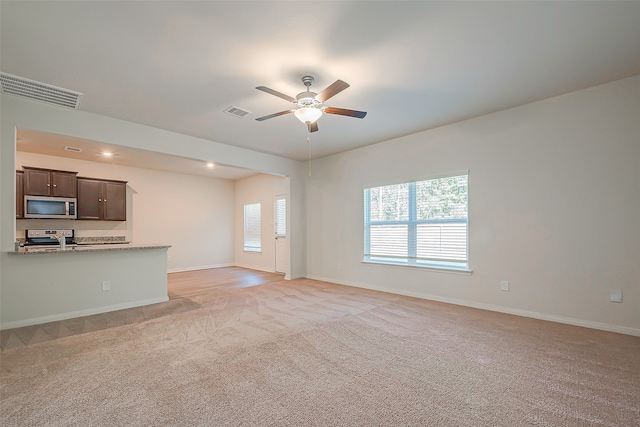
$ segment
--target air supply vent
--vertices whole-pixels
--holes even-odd
[[[231,106],[224,110],[225,113],[238,117],[243,117],[248,114],[250,113],[250,112],[234,106]]]
[[[64,149],[66,151],[73,152],[77,153],[82,152],[82,149],[77,147],[67,146],[65,146]]]
[[[54,86],[1,72],[0,75],[0,85],[3,93],[19,96],[73,109],[79,109],[80,104],[83,94]]]

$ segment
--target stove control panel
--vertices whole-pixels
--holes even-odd
[[[46,237],[57,236],[74,237],[74,230],[55,230],[51,229],[49,230],[26,230],[26,237],[29,238]]]

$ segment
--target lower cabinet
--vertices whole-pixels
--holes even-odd
[[[126,181],[101,180],[91,178],[77,177],[77,219],[90,220],[126,221]]]

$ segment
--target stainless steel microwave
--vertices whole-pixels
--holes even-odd
[[[75,198],[52,197],[42,196],[32,196],[28,195],[24,197],[24,218],[30,218],[53,219],[77,219],[77,199]]]

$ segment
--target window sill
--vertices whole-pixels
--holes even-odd
[[[263,252],[260,250],[243,250],[244,253],[251,253],[260,254]]]
[[[440,266],[399,263],[386,262],[369,260],[364,260],[360,263],[382,266],[406,268],[414,268],[428,270],[441,273],[448,273],[468,275],[472,274],[473,270],[461,268],[452,268]]]

